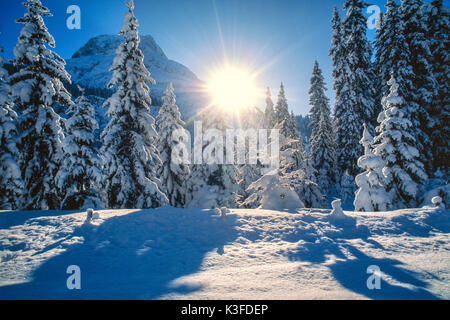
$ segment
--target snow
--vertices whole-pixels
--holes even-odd
[[[450,299],[450,270],[449,211],[430,207],[387,212],[343,213],[355,223],[339,224],[331,221],[329,210],[303,209],[288,213],[276,211],[247,209],[231,210],[224,219],[218,214],[227,208],[215,210],[181,209],[163,207],[149,210],[98,210],[98,219],[86,221],[86,211],[56,211],[0,212],[0,299],[269,299]],[[68,266],[79,265],[81,272],[81,290],[68,290],[66,286]],[[370,290],[366,287],[368,266],[378,266],[382,275],[381,290]]]

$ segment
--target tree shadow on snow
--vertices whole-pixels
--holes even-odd
[[[141,210],[122,216],[110,218],[98,226],[87,223],[75,230],[72,237],[84,237],[84,243],[71,246],[67,251],[48,260],[35,270],[32,281],[22,284],[0,287],[0,298],[5,299],[157,299],[170,294],[187,294],[199,290],[201,286],[174,285],[173,281],[181,277],[190,275],[198,272],[206,254],[231,242],[237,237],[234,215],[229,215],[223,220],[211,211],[185,210],[170,208],[161,208],[154,210]],[[69,276],[66,272],[69,265],[78,265],[81,270],[81,290],[67,290],[66,282]]]
[[[403,263],[396,259],[370,257],[345,240],[360,239],[373,247],[384,250],[383,246],[376,241],[370,238],[370,232],[367,227],[349,224],[338,226],[334,223],[330,223],[337,229],[330,228],[325,231],[317,230],[316,238],[311,238],[311,234],[305,236],[301,245],[287,254],[288,258],[292,261],[309,262],[315,264],[327,263],[329,256],[335,256],[336,262],[326,265],[340,285],[351,291],[372,299],[392,300],[399,299],[423,299],[430,300],[439,298],[426,290],[428,284],[420,279],[420,275],[402,267]],[[404,285],[393,285],[381,277],[381,289],[368,290],[367,280],[372,274],[367,272],[368,266],[378,266],[382,274],[386,275]]]
[[[384,300],[434,300],[439,298],[430,292],[426,290],[428,284],[420,279],[420,275],[413,271],[408,270],[402,267],[403,263],[396,259],[371,257],[356,248],[348,245],[347,249],[354,255],[355,259],[349,259],[342,261],[338,261],[329,267],[336,280],[344,287],[354,292],[365,296],[371,299]],[[370,290],[367,285],[368,278],[374,274],[366,272],[369,266],[378,266],[381,272],[380,288]],[[385,280],[386,275],[404,285],[393,285]]]
[[[24,225],[28,221],[35,218],[42,218],[56,216],[66,216],[76,213],[82,212],[84,210],[58,211],[54,211],[50,210],[48,211],[8,211],[0,212],[0,229],[8,229],[15,226]]]

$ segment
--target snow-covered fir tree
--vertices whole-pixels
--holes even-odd
[[[283,83],[281,83],[277,103],[275,108],[276,118],[276,122],[279,127],[280,131],[280,132],[283,136],[288,137],[289,135],[289,130],[290,116],[289,109],[285,93],[285,91]]]
[[[373,136],[372,138],[364,123],[364,129],[362,139],[360,141],[364,148],[364,155],[358,159],[358,166],[364,171],[356,177],[355,182],[359,189],[357,190],[354,205],[356,211],[372,212],[377,211],[385,211],[389,209],[391,205],[391,199],[385,188],[385,178],[382,171],[385,165],[381,158],[372,152]]]
[[[157,145],[163,164],[160,170],[159,175],[170,204],[175,207],[184,207],[186,200],[186,184],[190,174],[189,165],[182,160],[188,158],[188,155],[180,154],[185,148],[180,148],[179,145],[188,142],[181,140],[181,137],[173,134],[177,132],[181,132],[184,128],[184,123],[181,119],[181,115],[176,104],[176,97],[172,83],[169,83],[163,98],[163,104],[159,111],[157,118],[157,125],[159,137]]]
[[[267,88],[266,97],[266,105],[264,117],[264,128],[267,129],[272,129],[275,127],[277,120],[276,114],[274,108],[274,104],[272,100],[271,95],[270,88]]]
[[[377,35],[376,48],[377,48],[376,57],[380,81],[382,81],[381,89],[383,96],[387,96],[390,91],[388,82],[394,73],[398,87],[398,94],[405,99],[405,110],[404,115],[412,124],[415,129],[413,133],[416,137],[416,146],[419,150],[423,150],[422,139],[418,138],[423,135],[421,128],[419,116],[424,110],[413,97],[415,89],[413,81],[415,76],[412,63],[410,50],[405,37],[405,24],[402,18],[400,8],[394,0],[389,0],[386,5],[387,10],[383,17],[382,25]],[[420,159],[423,163],[425,163],[424,159]]]
[[[225,146],[224,139],[226,134],[226,130],[232,127],[226,122],[227,116],[214,106],[202,111],[201,118],[203,136],[202,139],[194,139],[194,149],[202,150],[202,159],[201,163],[196,163],[195,158],[191,169],[192,173],[187,185],[186,203],[188,208],[212,208],[225,206],[228,207],[236,207],[239,195],[243,193],[240,187],[238,169],[236,165],[226,163],[227,155],[225,151]]]
[[[8,72],[3,68],[4,62],[3,57],[0,55],[0,162],[0,210],[13,210],[19,208],[19,202],[23,189],[23,183],[21,179],[20,169],[17,163],[19,153],[16,146],[15,141],[17,133],[16,125],[17,115],[13,108],[11,100],[11,89],[7,82]],[[0,53],[4,51],[0,46]]]
[[[305,178],[315,183],[317,183],[317,171],[314,167],[311,152],[306,152],[306,150],[304,150],[302,157],[302,163],[301,168],[305,173]]]
[[[278,169],[276,169],[267,173],[259,179],[251,184],[247,190],[249,195],[241,205],[241,207],[248,208],[256,208],[270,210],[294,210],[304,208],[304,204],[300,199],[298,195],[290,185],[293,180],[281,179]]]
[[[433,104],[432,102],[438,95],[436,79],[434,78],[432,63],[433,59],[430,49],[430,42],[427,38],[428,30],[426,20],[426,11],[422,0],[402,0],[400,8],[400,13],[404,26],[405,41],[409,49],[410,63],[413,71],[409,79],[413,85],[413,89],[404,95],[407,104],[412,104],[417,110],[411,119],[415,128],[415,135],[418,143],[417,147],[425,165],[425,169],[428,173],[432,173],[432,166],[433,158],[430,135],[431,135],[434,127],[431,116]]]
[[[430,42],[429,46],[432,57],[432,63],[433,71],[437,84],[437,96],[433,99],[430,114],[434,124],[432,129],[431,136],[433,143],[433,157],[434,163],[433,170],[439,169],[448,173],[448,159],[450,159],[450,124],[450,97],[448,93],[448,89],[450,82],[450,56],[449,51],[450,45],[449,41],[450,27],[450,21],[449,11],[444,8],[443,4],[443,0],[434,0],[428,5],[427,20],[428,38]]]
[[[336,93],[337,98],[340,97],[342,91],[345,83],[347,74],[346,63],[346,53],[345,55],[346,46],[344,36],[342,23],[338,8],[334,6],[333,12],[333,16],[331,21],[333,34],[332,35],[331,48],[329,54],[331,57],[333,69],[332,74],[334,80],[333,87]],[[337,101],[336,102],[336,106],[338,106]]]
[[[288,137],[292,138],[293,139],[299,139],[300,135],[298,129],[298,124],[295,116],[292,110],[291,111],[290,116],[288,119]]]
[[[104,104],[108,109],[107,116],[110,117],[110,121],[102,133],[103,145],[100,153],[103,158],[103,183],[106,194],[106,206],[110,208],[153,208],[168,204],[168,199],[161,189],[161,182],[158,177],[158,171],[162,163],[155,144],[158,138],[155,126],[155,120],[149,113],[150,100],[148,83],[155,83],[145,66],[143,53],[139,48],[138,21],[134,14],[134,4],[131,0],[127,3],[128,8],[120,34],[125,41],[118,47],[111,70],[113,75],[108,87],[117,87],[116,91]]]
[[[93,208],[103,208],[102,195],[99,190],[102,179],[102,163],[95,147],[95,136],[94,132],[98,129],[98,124],[95,118],[95,109],[84,95],[84,91],[80,88],[81,94],[67,110],[68,118],[65,123],[66,135],[63,141],[63,146],[64,154],[59,171],[56,177],[58,189],[61,195],[62,200],[61,209],[66,210],[71,210]]]
[[[332,46],[330,53],[332,59],[334,84],[333,85],[336,95],[334,110],[335,133],[336,157],[337,165],[340,173],[349,172],[353,175],[357,174],[359,169],[356,164],[356,160],[361,153],[360,150],[359,140],[362,123],[358,113],[353,102],[352,92],[348,84],[348,79],[350,76],[350,72],[347,51],[347,45],[344,35],[344,30],[339,13],[335,6],[332,21],[333,34],[332,41]]]
[[[23,4],[28,9],[24,16],[15,22],[24,24],[15,47],[13,62],[18,71],[10,76],[15,107],[19,114],[17,129],[19,133],[17,144],[20,154],[19,164],[24,185],[24,191],[20,206],[25,209],[59,209],[61,200],[57,192],[55,177],[59,169],[62,152],[62,141],[64,137],[61,127],[61,118],[55,112],[52,106],[56,104],[66,106],[72,104],[70,95],[64,87],[63,82],[70,82],[70,76],[64,69],[65,61],[54,52],[46,47],[54,48],[55,42],[44,24],[43,17],[48,17],[52,15],[47,8],[43,6],[40,0],[29,0]]]
[[[380,113],[378,120],[380,124],[377,130],[379,135],[374,139],[375,149],[375,154],[381,157],[385,164],[383,173],[386,178],[386,190],[391,193],[393,208],[416,207],[420,202],[420,190],[421,186],[427,179],[423,163],[419,160],[421,156],[416,147],[416,139],[414,134],[415,128],[410,120],[405,116],[408,112],[407,103],[398,91],[399,87],[395,80],[394,75],[389,82],[390,88],[390,93],[387,97],[383,98],[383,107],[384,111]]]
[[[367,123],[368,129],[374,132],[374,128],[376,124],[376,116],[379,112],[379,108],[375,103],[376,92],[375,91],[373,68],[371,61],[372,53],[371,45],[367,38],[367,18],[364,16],[363,11],[367,5],[363,0],[347,0],[344,4],[344,9],[348,11],[342,25],[345,40],[348,68],[350,73],[345,83],[351,93],[350,97],[350,101],[358,115],[360,128],[362,128],[362,123]],[[360,134],[355,138],[359,141]]]
[[[302,170],[297,170],[284,174],[282,174],[280,179],[282,184],[289,186],[291,189],[295,191],[299,198],[304,204],[306,208],[324,208],[326,205],[326,198],[319,185],[315,182],[311,180],[307,179],[306,172]]]
[[[250,135],[258,135],[258,129],[274,129],[272,128],[268,128],[273,122],[267,122],[267,118],[266,115],[272,114],[272,119],[274,120],[275,113],[274,115],[273,103],[271,103],[269,88],[268,90],[268,95],[266,113],[263,113],[259,108],[255,107],[247,108],[242,111],[240,115],[240,129],[243,129],[242,135],[245,131],[245,164],[240,164],[235,166],[237,170],[237,179],[242,190],[245,191],[251,183],[255,181],[261,177],[264,170],[266,169],[261,160],[262,152],[257,146],[257,141],[252,141]],[[253,146],[256,150],[256,154],[250,154],[250,144],[255,143]],[[270,134],[266,136],[270,139]],[[267,113],[270,108],[271,112]]]
[[[397,83],[399,84],[399,92],[403,94],[412,89],[412,83],[407,79],[411,78],[412,70],[410,63],[409,50],[404,37],[404,25],[401,19],[399,7],[395,0],[387,0],[386,7],[386,11],[383,15],[380,27],[376,35],[376,39],[375,44],[376,50],[375,54],[376,60],[377,71],[379,78],[381,90],[380,91],[380,100],[376,102],[381,104],[381,97],[389,95],[389,87],[387,84],[391,77],[392,73],[396,74]],[[402,84],[406,86],[402,89]]]
[[[318,180],[321,187],[324,192],[328,191],[335,180],[335,164],[336,158],[334,143],[334,133],[333,122],[331,118],[331,113],[328,99],[325,94],[326,89],[324,80],[321,69],[320,69],[317,60],[314,65],[313,74],[311,79],[310,98],[310,104],[312,107],[310,111],[312,121],[310,125],[312,129],[311,144],[311,156],[313,160],[314,167],[318,173]]]

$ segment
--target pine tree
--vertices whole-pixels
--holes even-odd
[[[427,38],[430,42],[430,50],[432,57],[432,61],[433,73],[437,82],[437,96],[433,99],[430,114],[434,123],[431,133],[433,149],[434,169],[440,169],[448,173],[448,159],[450,159],[450,125],[450,98],[448,92],[448,88],[450,81],[450,56],[448,53],[450,47],[449,38],[449,12],[443,8],[443,0],[433,0],[429,5],[427,17],[427,27],[428,31]]]
[[[57,193],[55,176],[59,168],[62,151],[62,141],[64,137],[61,127],[61,119],[55,112],[52,106],[56,104],[67,106],[72,104],[70,95],[64,87],[63,82],[70,83],[70,77],[64,68],[65,61],[54,52],[47,48],[46,44],[53,49],[55,45],[54,39],[47,30],[42,17],[48,17],[52,15],[47,8],[42,5],[40,0],[29,0],[23,4],[28,9],[23,18],[17,19],[17,23],[24,24],[14,51],[13,63],[19,70],[10,77],[15,105],[20,114],[17,127],[19,134],[17,142],[17,146],[21,153],[19,163],[25,191],[21,200],[21,208],[28,209],[40,209],[44,210],[60,208],[60,199]]]
[[[311,144],[311,154],[315,168],[319,175],[320,185],[325,192],[330,188],[335,179],[334,165],[335,163],[334,132],[333,125],[330,113],[329,100],[325,94],[326,89],[321,69],[316,61],[314,66],[313,73],[311,80],[310,97],[310,104],[312,107],[310,112],[312,121],[310,125],[312,129]]]
[[[23,190],[23,183],[21,179],[20,169],[17,163],[17,159],[19,153],[16,147],[15,140],[17,133],[16,125],[17,115],[13,109],[13,105],[11,101],[11,89],[7,82],[8,72],[3,68],[4,62],[3,57],[0,55],[0,159],[1,163],[0,168],[0,210],[13,210],[19,208],[19,201]],[[0,46],[0,53],[4,51]]]
[[[390,195],[385,191],[385,179],[382,171],[384,167],[384,163],[381,158],[373,153],[371,149],[373,142],[373,136],[372,138],[364,123],[364,129],[362,138],[360,142],[363,146],[365,151],[363,156],[358,159],[358,166],[365,171],[358,175],[355,180],[356,184],[359,188],[354,201],[355,211],[363,211],[368,212],[381,211],[385,211],[389,209],[391,205]]]
[[[117,91],[103,104],[109,108],[107,114],[111,119],[102,134],[103,144],[101,152],[104,166],[103,179],[104,189],[106,193],[106,205],[110,208],[153,208],[168,204],[168,199],[161,190],[161,183],[157,176],[158,169],[162,164],[158,151],[155,145],[158,138],[155,127],[155,120],[149,113],[150,100],[148,83],[155,83],[145,66],[143,53],[139,48],[140,39],[137,31],[138,21],[134,14],[134,4],[132,0],[127,3],[128,9],[120,35],[124,38],[124,42],[119,46],[111,69],[113,75],[108,87],[111,88],[117,86]]]
[[[432,169],[432,152],[433,148],[429,148],[432,142],[430,136],[434,127],[430,115],[432,112],[432,101],[438,95],[436,80],[433,73],[432,62],[432,56],[429,45],[429,41],[426,36],[428,32],[426,21],[426,17],[422,0],[403,0],[400,9],[401,18],[404,25],[404,29],[405,41],[409,49],[410,59],[410,64],[413,71],[409,79],[412,83],[413,89],[404,96],[407,104],[412,104],[417,110],[413,115],[413,124],[416,128],[416,135],[419,153],[422,155],[427,173],[431,173]]]
[[[271,95],[270,88],[267,88],[266,97],[266,104],[264,120],[264,128],[267,129],[272,129],[275,127],[277,119],[276,116],[274,108],[274,104],[271,98]]]
[[[95,118],[95,109],[84,95],[84,91],[80,88],[81,94],[76,100],[74,104],[68,108],[67,113],[69,117],[65,122],[66,134],[63,143],[64,156],[62,160],[60,169],[56,177],[58,188],[63,199],[61,208],[65,210],[73,210],[91,208],[102,208],[103,206],[101,193],[99,191],[99,187],[102,180],[101,160],[95,148],[95,135],[94,131],[98,129],[98,124]]]
[[[173,134],[184,129],[185,124],[181,119],[181,115],[176,104],[176,98],[172,83],[169,83],[163,98],[163,104],[159,111],[157,118],[157,124],[159,137],[157,145],[163,164],[159,173],[164,188],[170,204],[175,207],[184,207],[186,200],[186,185],[190,172],[188,164],[178,160],[184,159],[186,155],[175,154],[179,150],[178,145],[185,142],[178,137],[174,137]]]
[[[387,97],[383,98],[383,109],[378,118],[380,125],[377,129],[379,135],[374,139],[375,149],[375,154],[381,157],[385,163],[385,167],[382,172],[386,177],[386,190],[392,194],[392,198],[393,208],[413,207],[420,203],[420,187],[427,178],[423,165],[419,160],[421,156],[416,148],[416,139],[414,133],[416,129],[411,121],[404,116],[408,114],[408,108],[403,97],[400,96],[398,91],[399,87],[393,76],[389,82],[390,88],[390,93]]]
[[[334,110],[335,144],[337,147],[336,152],[337,166],[341,173],[349,172],[353,175],[357,173],[359,169],[357,167],[356,160],[359,156],[360,152],[359,138],[360,134],[361,121],[352,99],[352,92],[348,84],[348,79],[350,76],[350,72],[347,51],[347,46],[344,35],[344,29],[337,9],[335,6],[332,22],[333,33],[332,46],[330,53],[332,58],[334,83],[333,87],[336,93]]]

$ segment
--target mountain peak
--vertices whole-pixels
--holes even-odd
[[[183,65],[175,61],[169,59],[151,35],[143,35],[139,46],[144,55],[144,63],[150,72],[152,77],[156,80],[156,85],[151,85],[151,94],[153,98],[161,99],[168,84],[172,82],[176,92],[179,104],[180,110],[185,116],[191,116],[197,108],[204,104],[204,97],[198,93],[202,83],[193,72]],[[112,76],[110,69],[116,54],[116,50],[123,41],[123,38],[119,35],[100,35],[90,39],[85,45],[74,53],[71,59],[67,59],[66,70],[71,74],[73,83],[78,84],[84,87],[94,88],[106,88]]]
[[[111,54],[109,53],[115,52],[116,48],[123,42],[123,38],[119,35],[100,35],[90,39],[85,45],[73,54],[72,58],[77,58],[89,56]],[[140,47],[142,51],[152,52],[155,55],[159,55],[163,59],[168,59],[161,48],[157,44],[154,39],[151,35],[144,35],[140,37]]]

